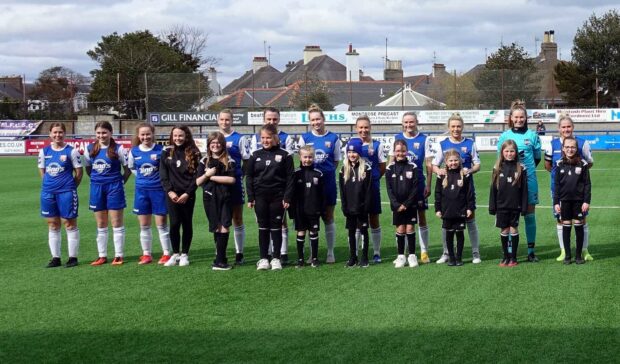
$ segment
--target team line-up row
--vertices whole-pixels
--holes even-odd
[[[448,120],[448,137],[433,146],[427,136],[419,131],[416,113],[408,112],[402,116],[402,132],[396,135],[387,157],[380,142],[371,138],[371,119],[363,115],[356,120],[357,137],[351,138],[343,149],[338,135],[326,129],[323,111],[314,105],[308,111],[312,130],[300,136],[294,151],[292,138],[277,129],[281,112],[271,107],[264,111],[264,124],[259,133],[251,137],[249,154],[243,136],[232,129],[232,111],[222,110],[218,118],[219,131],[208,134],[206,154],[201,154],[187,126],[176,126],[170,131],[169,146],[165,148],[155,143],[154,127],[146,122],[137,125],[131,149],[127,150],[114,141],[111,123],[101,121],[95,125],[96,141],[82,154],[64,142],[65,126],[59,122],[50,126],[51,144],[40,152],[38,164],[42,178],[41,215],[48,220],[48,242],[52,257],[47,267],[61,267],[61,222],[65,226],[68,244],[67,268],[77,266],[80,236],[77,224],[78,206],[77,188],[82,178],[83,165],[90,177],[89,208],[95,213],[98,256],[91,266],[107,264],[108,226],[112,225],[114,248],[113,266],[124,264],[125,231],[122,212],[126,206],[124,184],[134,172],[136,185],[133,211],[138,217],[142,251],[139,264],[152,263],[152,219],[157,228],[163,254],[157,263],[167,266],[187,266],[193,235],[192,221],[198,186],[202,186],[204,209],[215,244],[214,271],[231,269],[226,253],[231,229],[235,246],[235,265],[244,264],[245,229],[243,219],[243,204],[255,210],[260,254],[257,270],[279,270],[289,262],[287,213],[294,222],[297,253],[296,266],[319,266],[318,252],[320,221],[323,220],[328,263],[335,263],[334,249],[336,230],[334,215],[338,191],[348,233],[349,255],[346,267],[367,267],[370,260],[381,263],[381,205],[380,178],[385,178],[397,246],[396,267],[417,267],[416,234],[419,238],[421,263],[430,263],[428,252],[429,234],[426,213],[434,173],[437,177],[434,191],[436,215],[442,219],[443,254],[436,262],[454,266],[463,266],[464,229],[468,231],[474,264],[481,263],[476,215],[475,190],[472,175],[480,170],[480,161],[474,140],[463,137],[463,119],[455,113]],[[537,262],[535,206],[539,203],[536,167],[543,158],[539,137],[527,127],[527,112],[523,103],[515,102],[511,108],[508,129],[498,139],[498,158],[493,168],[488,213],[495,215],[503,254],[500,266],[516,266],[519,241],[519,219],[524,215],[528,262]],[[557,260],[569,265],[572,261],[570,243],[572,227],[576,235],[575,263],[580,264],[593,259],[588,252],[588,228],[586,223],[591,191],[589,171],[593,161],[588,142],[573,136],[573,122],[567,115],[559,120],[559,136],[544,153],[545,168],[551,172],[551,190],[561,253]],[[293,152],[299,152],[300,167],[294,169]],[[310,243],[308,261],[305,255],[306,234]],[[373,245],[373,257],[368,253],[371,240]]]

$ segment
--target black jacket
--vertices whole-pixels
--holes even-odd
[[[203,175],[207,169],[216,168],[215,176],[222,176],[235,177],[235,161],[230,157],[229,162],[228,169],[225,169],[225,165],[217,159],[209,159],[205,156],[199,163],[197,174],[197,178]],[[202,186],[206,198],[208,194],[211,198],[215,198],[219,201],[228,201],[230,198],[233,184],[223,184],[214,182],[208,179]]]
[[[323,174],[313,166],[307,167],[302,167],[296,170],[293,177],[293,197],[288,211],[291,218],[295,219],[298,216],[317,216],[323,214],[325,210],[324,195],[325,195],[324,186]]]
[[[569,164],[559,159],[555,170],[554,183],[555,183],[553,201],[554,205],[558,204],[562,201],[573,201],[584,202],[590,204],[591,198],[591,184],[588,165],[585,161],[581,160],[580,164]]]
[[[465,175],[461,181],[460,169],[456,170],[448,170],[446,176],[438,176],[435,189],[435,211],[441,211],[443,219],[448,219],[467,218],[467,210],[475,211],[475,197],[472,186],[472,178],[470,174]],[[443,188],[443,181],[446,177],[448,181],[447,187]]]
[[[340,169],[339,176],[339,185],[341,200],[341,204],[342,210],[345,216],[358,215],[364,215],[369,213],[371,202],[371,189],[372,171],[370,166],[367,163],[365,170],[360,176],[357,172],[357,164],[351,168],[350,177],[345,183],[344,178],[344,166]]]
[[[160,174],[160,178],[163,188],[166,193],[172,191],[178,194],[186,193],[190,195],[194,193],[197,189],[196,180],[196,175],[199,162],[201,156],[198,150],[192,155],[194,166],[194,170],[190,172],[188,163],[185,158],[185,148],[175,146],[173,154],[170,154],[172,147],[167,147],[162,152]]]
[[[249,203],[255,201],[257,196],[282,196],[284,201],[290,202],[292,198],[294,166],[292,156],[277,145],[269,149],[259,149],[253,152],[247,164],[246,177],[246,185]]]
[[[500,168],[498,179],[499,181],[499,189],[497,183],[493,182],[490,188],[489,205],[489,213],[494,216],[498,211],[501,212],[515,211],[525,215],[527,211],[528,205],[527,171],[522,164],[522,174],[519,183],[513,185],[514,180],[517,169],[517,161],[505,161]]]
[[[392,211],[397,211],[400,206],[403,205],[408,209],[412,209],[417,208],[417,188],[418,184],[417,175],[417,168],[415,164],[406,159],[402,161],[395,161],[389,164],[386,170],[385,176],[386,180],[386,185],[391,208]]]

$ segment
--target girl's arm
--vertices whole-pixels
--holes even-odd
[[[466,192],[467,210],[474,212],[476,205],[475,195],[473,187],[473,175],[469,174],[465,176],[465,180],[467,184],[466,188]]]
[[[585,203],[589,206],[589,205],[591,201],[591,183],[589,171],[587,165],[582,168],[582,172],[584,180],[584,203]]]
[[[525,216],[528,210],[528,202],[529,204],[528,195],[528,191],[527,176],[528,172],[524,167],[522,171],[521,182],[521,213],[524,217]]]
[[[410,190],[409,191],[407,198],[404,202],[403,205],[408,206],[412,206],[416,205],[416,202],[418,186],[419,181],[418,180],[417,168],[413,167],[411,172],[413,173],[412,182],[412,186]]]
[[[295,170],[294,169],[294,163],[292,154],[288,154],[284,160],[284,168],[286,175],[286,184],[284,194],[284,199],[283,199],[286,209],[289,205],[293,197],[294,184],[294,180],[293,178]]]
[[[248,196],[248,207],[255,201],[254,188],[254,169],[255,157],[253,154],[247,162],[246,177],[246,188]]]
[[[346,213],[345,213],[347,206],[346,194],[344,191],[344,187],[345,185],[344,180],[343,169],[342,166],[339,172],[339,189],[341,201],[341,207],[346,217]]]
[[[435,211],[437,212],[441,212],[442,186],[442,179],[448,177],[438,177],[436,178],[435,191]]]
[[[433,167],[431,162],[431,158],[427,158],[424,162],[426,170],[426,183],[425,187],[424,196],[426,198],[431,195]]]
[[[166,193],[170,192],[172,190],[172,186],[170,180],[167,160],[169,151],[164,149],[161,156],[160,163],[160,180],[162,187]],[[87,169],[88,172],[88,166]]]
[[[497,190],[496,182],[492,179],[491,182],[489,198],[489,207],[488,207],[490,216],[491,215],[495,215],[496,213],[496,199],[498,191]]]
[[[474,142],[472,145],[471,155],[472,161],[472,168],[468,170],[468,174],[472,175],[480,170],[481,166],[481,162],[479,156],[476,145]],[[472,179],[472,184],[473,182],[473,177]]]
[[[393,188],[394,179],[399,177],[398,176],[394,177],[391,176],[392,172],[388,167],[388,172],[389,172],[386,176],[385,180],[388,197],[390,201],[390,206],[392,211],[395,211],[399,208],[401,204],[397,201],[394,193]]]

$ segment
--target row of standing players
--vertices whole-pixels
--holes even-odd
[[[152,263],[151,219],[154,214],[163,253],[159,263],[168,266],[189,264],[189,251],[193,235],[192,220],[197,186],[202,185],[205,210],[216,247],[215,270],[230,270],[226,255],[230,226],[234,227],[235,263],[242,265],[245,235],[242,213],[244,200],[242,163],[244,165],[249,208],[255,208],[259,232],[260,257],[257,269],[280,269],[288,259],[286,209],[295,220],[298,266],[305,265],[304,248],[306,231],[310,239],[310,266],[317,266],[319,219],[324,221],[328,263],[334,263],[336,184],[336,173],[341,148],[339,136],[326,130],[323,112],[315,107],[309,110],[311,130],[299,139],[301,168],[294,172],[292,158],[293,140],[277,129],[279,114],[278,109],[265,109],[262,133],[251,138],[250,154],[243,137],[231,129],[232,112],[221,111],[218,121],[220,132],[209,135],[206,156],[202,158],[188,127],[174,127],[170,135],[170,147],[164,150],[154,142],[154,127],[141,123],[136,129],[132,149],[127,152],[113,141],[111,124],[99,122],[95,129],[97,141],[85,153],[83,162],[91,178],[89,206],[96,214],[98,257],[91,265],[107,264],[108,222],[112,223],[115,252],[114,265],[123,264],[125,234],[123,220],[125,201],[123,186],[133,171],[136,176],[136,194],[133,211],[139,216],[141,250],[140,264]],[[398,267],[418,265],[415,249],[415,224],[419,225],[421,261],[429,264],[428,247],[429,237],[425,213],[433,171],[438,177],[435,192],[435,212],[442,220],[443,255],[437,262],[462,266],[463,230],[467,227],[472,247],[473,263],[480,263],[479,242],[475,218],[475,194],[471,175],[481,168],[474,140],[462,136],[463,120],[457,113],[448,120],[448,137],[433,151],[428,139],[417,128],[417,115],[405,112],[402,120],[403,132],[396,135],[392,150],[393,162],[387,167],[382,145],[370,137],[370,119],[361,116],[355,123],[359,138],[350,139],[338,180],[348,235],[350,255],[347,266],[368,266],[370,226],[375,262],[380,262],[381,230],[379,224],[381,209],[379,182],[384,173],[396,232],[398,254],[394,264]],[[536,134],[528,130],[525,107],[517,104],[510,109],[510,128],[499,138],[500,155],[494,169],[489,211],[497,216],[504,256],[501,266],[516,266],[519,213],[525,214],[529,261],[536,262],[534,206],[538,203],[535,167],[541,159],[540,144]],[[55,123],[50,130],[52,144],[40,153],[39,166],[43,179],[41,215],[49,221],[50,267],[60,266],[60,218],[66,226],[69,250],[68,266],[76,266],[79,235],[77,224],[77,186],[82,178],[80,154],[64,143],[64,125]],[[580,249],[587,240],[585,217],[589,202],[589,167],[593,163],[587,142],[576,139],[578,149],[572,154],[585,167],[562,175],[580,175],[583,182],[551,189],[559,192],[557,201],[558,235],[562,252],[558,259],[570,262],[570,227],[574,224],[577,236],[576,262],[592,257]],[[570,164],[570,149],[564,156],[562,142],[567,139],[572,140],[573,122],[566,117],[560,120],[560,138],[553,141],[545,162],[552,174],[561,163]],[[562,193],[563,188],[581,189],[581,193]],[[167,213],[170,217],[170,229],[166,223]],[[404,254],[407,244],[409,256]]]

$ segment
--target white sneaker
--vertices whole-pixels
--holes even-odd
[[[407,261],[405,255],[398,255],[396,259],[394,260],[394,264],[395,268],[403,268],[405,265]]]
[[[449,259],[448,255],[443,255],[442,253],[442,256],[435,262],[438,264],[443,264],[449,261]]]
[[[178,264],[179,260],[179,254],[173,254],[170,258],[164,265],[166,267],[170,267],[175,266]]]
[[[269,261],[266,259],[260,259],[257,263],[257,270],[269,270],[271,267]]]
[[[472,263],[475,264],[480,264],[482,261],[478,252],[474,253],[473,252],[473,256]]]
[[[335,263],[335,258],[332,252],[331,254],[327,253],[329,254],[326,257],[326,263],[331,264]]]
[[[188,266],[190,263],[187,254],[182,254],[179,259],[179,266]]]
[[[417,258],[415,254],[409,254],[408,258],[407,259],[409,267],[414,268],[419,266]]]
[[[271,270],[281,270],[282,268],[281,260],[276,258],[274,258],[273,260],[272,258],[270,265],[271,263]]]

